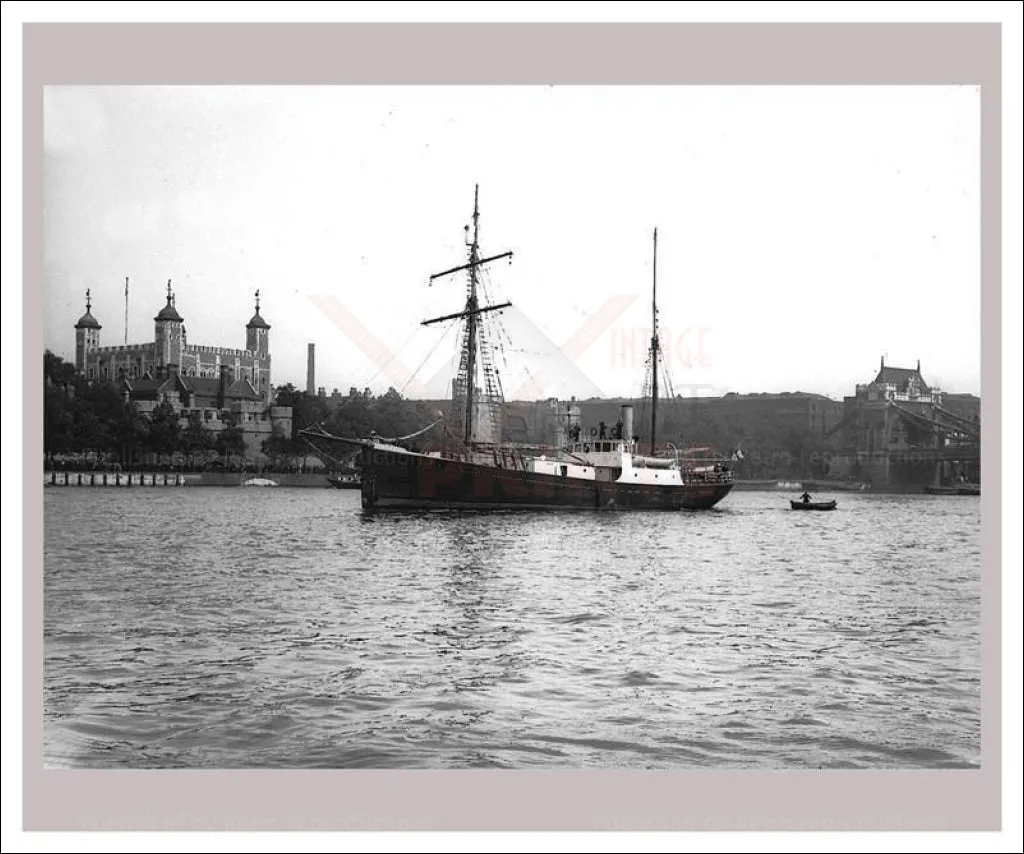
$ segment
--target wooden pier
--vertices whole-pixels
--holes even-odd
[[[45,484],[49,486],[69,487],[73,486],[90,487],[167,487],[184,485],[184,476],[178,473],[157,472],[153,473],[139,472],[80,472],[52,471],[45,474]]]

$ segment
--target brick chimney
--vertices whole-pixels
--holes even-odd
[[[217,408],[220,410],[224,409],[226,404],[227,391],[229,386],[229,376],[230,366],[222,365],[220,369],[219,381],[217,395]]]

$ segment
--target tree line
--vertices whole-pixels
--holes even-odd
[[[322,399],[297,390],[290,384],[276,388],[275,406],[292,407],[292,428],[288,435],[277,425],[255,454],[246,447],[243,428],[231,411],[220,414],[227,425],[217,433],[208,428],[201,417],[193,414],[184,425],[170,403],[162,400],[149,415],[142,413],[114,381],[86,379],[68,362],[48,350],[44,354],[44,398],[43,443],[47,464],[60,467],[86,467],[115,464],[125,468],[248,468],[254,466],[268,470],[299,470],[317,455],[301,437],[300,430],[318,424],[339,435],[368,435],[372,430],[383,436],[398,436],[416,432],[437,418],[422,405],[403,398],[394,388],[380,396],[352,390],[347,398],[332,406]],[[326,468],[335,468],[338,461],[323,459]]]
[[[277,426],[256,453],[247,449],[241,425],[225,412],[226,427],[215,433],[196,415],[183,424],[169,402],[160,402],[150,416],[141,413],[114,382],[84,379],[71,364],[49,351],[44,352],[44,449],[48,463],[70,467],[112,463],[127,468],[258,468],[277,471],[300,470],[319,454],[300,436],[303,429],[319,424],[334,435],[400,437],[416,433],[439,418],[438,402],[411,401],[392,388],[381,396],[352,388],[346,397],[327,399],[301,391],[289,384],[275,388],[275,405],[292,408],[291,431],[287,435]],[[708,444],[723,453],[739,447],[743,452],[735,467],[738,478],[826,477],[829,473],[824,438],[763,411],[722,417],[709,408],[695,405],[683,411],[670,405],[663,406],[658,433],[661,442],[673,441],[680,445]],[[405,443],[416,450],[433,450],[445,439],[442,426],[438,426]],[[529,440],[542,444],[550,441],[539,424],[532,427]],[[319,457],[326,469],[344,468],[349,461]]]

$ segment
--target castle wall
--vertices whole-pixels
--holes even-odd
[[[193,417],[198,417],[204,427],[215,435],[229,426],[233,420],[242,431],[247,456],[262,453],[262,443],[272,436],[276,427],[283,436],[290,437],[292,429],[292,407],[269,407],[262,401],[232,401],[223,409],[217,409],[215,402],[204,399],[193,401],[192,406],[185,408],[177,391],[162,396],[177,412],[179,428],[185,430]],[[143,400],[136,402],[137,410],[149,418],[153,412],[160,404],[159,400]]]
[[[229,367],[232,381],[247,379],[266,400],[269,395],[271,362],[269,354],[260,354],[254,351],[202,345],[188,345],[183,352],[181,370],[184,376],[219,378],[221,365]]]
[[[122,376],[132,379],[143,376],[147,371],[155,372],[157,365],[154,343],[99,347],[87,351],[85,359],[85,373],[88,378],[115,380]]]

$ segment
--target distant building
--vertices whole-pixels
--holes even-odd
[[[168,280],[166,302],[154,318],[154,340],[144,343],[103,347],[100,342],[101,325],[91,313],[91,293],[86,291],[86,311],[76,324],[75,367],[87,379],[111,381],[119,384],[128,399],[136,404],[141,412],[150,413],[165,399],[175,408],[184,427],[193,416],[199,417],[208,428],[217,433],[233,420],[242,428],[248,452],[259,452],[263,440],[271,435],[276,425],[290,438],[292,414],[291,408],[273,406],[269,341],[270,326],[260,315],[259,291],[255,295],[255,312],[246,325],[246,349],[188,344],[183,318],[176,309],[175,298]]]
[[[942,401],[942,392],[936,387],[930,387],[922,377],[919,360],[915,369],[886,366],[882,356],[879,370],[874,380],[870,383],[857,385],[857,396],[863,396],[870,401],[887,400],[939,405]]]
[[[336,386],[329,396],[324,387],[318,387],[315,393],[315,397],[321,402],[325,404],[328,408],[332,410],[336,409],[349,399],[358,396],[359,392],[354,387],[350,388],[349,395],[343,395]]]
[[[824,442],[843,414],[843,403],[818,394],[798,391],[794,392],[741,394],[730,393],[723,396],[675,397],[661,399],[659,406],[659,430],[665,440],[678,439],[665,430],[682,431],[685,441],[699,433],[701,442],[709,440],[709,432],[735,433],[736,426],[769,421],[776,430],[792,430],[812,440],[817,436]],[[551,443],[556,434],[557,422],[564,422],[566,403],[553,400],[511,401],[506,404],[507,416],[505,426],[507,438],[515,442]],[[650,429],[650,404],[627,398],[591,399],[578,401],[574,398],[569,402],[573,416],[588,427],[604,422],[608,425],[616,425],[623,403],[636,406],[634,430],[644,440]]]
[[[842,418],[842,404],[822,395],[800,392],[741,394],[731,393],[723,396],[679,397],[662,399],[659,409],[659,430],[671,420],[688,433],[701,417],[708,417],[724,425],[744,420],[768,419],[784,428],[823,436]],[[513,402],[509,404],[509,428],[512,438],[527,437],[548,442],[553,431],[551,401],[533,402]],[[610,425],[616,423],[623,403],[638,403],[630,398],[571,401],[579,418],[589,426],[603,421]],[[638,408],[636,430],[641,433],[650,429],[649,416],[645,425],[642,420],[643,412]]]
[[[953,478],[978,479],[978,451],[980,432],[980,399],[970,395],[948,395],[923,380],[919,361],[914,369],[886,365],[883,357],[874,381],[856,385],[855,395],[844,398],[844,417],[835,430],[842,435],[842,447],[857,458],[862,478],[878,487],[917,488],[940,483]]]
[[[852,450],[871,451],[910,447],[932,442],[932,434],[916,423],[912,417],[902,418],[908,412],[927,419],[942,402],[942,391],[926,383],[920,371],[920,363],[913,369],[885,365],[883,357],[877,374],[873,381],[856,385],[855,395],[844,397],[844,417],[841,423],[844,439],[844,446]]]
[[[748,394],[728,393],[721,397],[689,397],[680,399],[679,404],[688,417],[692,417],[691,413],[701,408],[707,413],[721,420],[746,417],[770,418],[785,428],[821,436],[827,433],[842,418],[842,404],[824,395],[807,392],[796,391],[775,393],[752,393]]]
[[[981,398],[975,395],[964,393],[953,393],[945,392],[942,396],[942,404],[943,408],[960,417],[971,421],[980,423]]]

